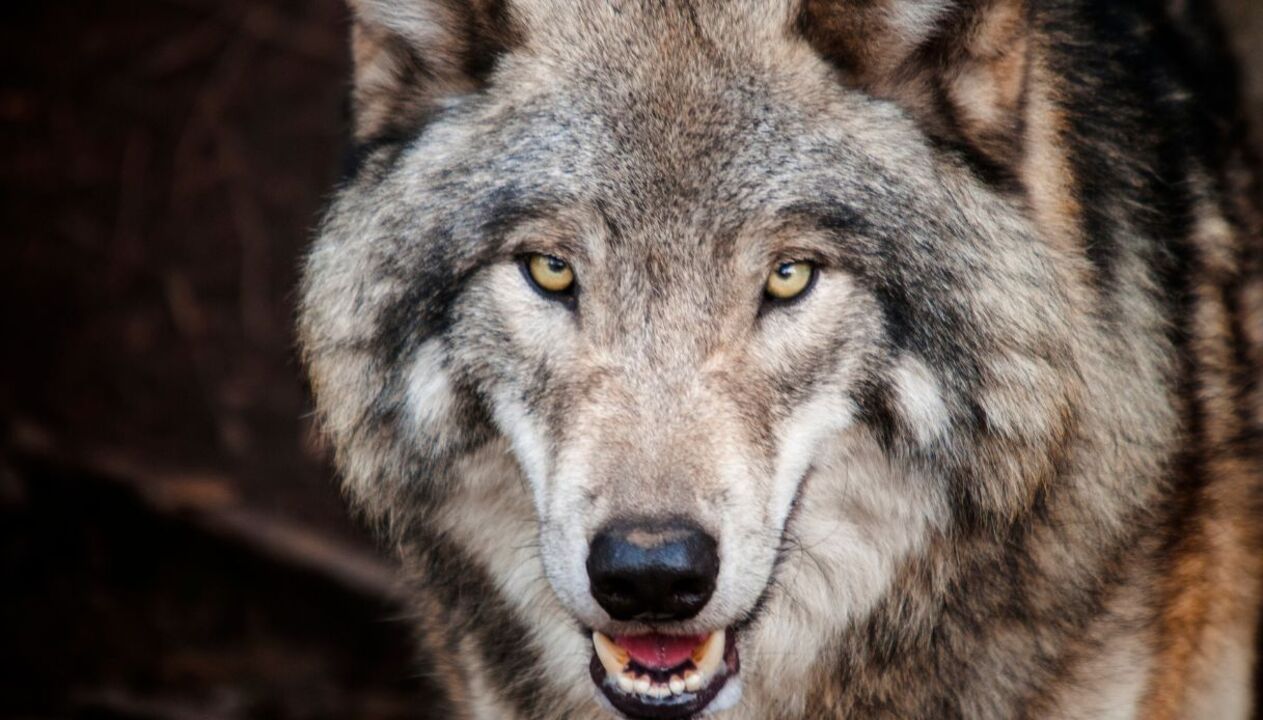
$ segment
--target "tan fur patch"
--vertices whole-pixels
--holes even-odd
[[[1064,259],[1081,258],[1083,253],[1081,235],[1081,210],[1073,183],[1075,177],[1066,154],[1067,127],[1057,94],[1055,80],[1038,53],[1029,67],[1030,79],[1025,111],[1026,130],[1024,155],[1020,171],[1034,215],[1045,240],[1060,250]],[[1070,279],[1080,287],[1086,287],[1086,268],[1081,263],[1079,270]]]

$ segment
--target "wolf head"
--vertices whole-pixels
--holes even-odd
[[[598,641],[591,671],[610,703],[629,716],[680,717],[721,706],[722,679],[737,675],[737,636],[775,618],[785,632],[758,642],[781,665],[808,664],[831,633],[868,611],[888,588],[897,564],[932,542],[1003,526],[1029,508],[1061,458],[1081,380],[1076,368],[1075,307],[1065,292],[1069,264],[1032,224],[1022,191],[1045,168],[1024,166],[1012,119],[1027,73],[1022,6],[1007,2],[639,2],[357,0],[355,25],[357,169],[338,191],[306,265],[300,333],[316,396],[350,495],[400,540],[442,536],[466,542],[501,594],[528,587],[541,571],[548,591],[530,600],[574,621],[566,632]],[[587,662],[566,653],[553,667],[586,672]]]

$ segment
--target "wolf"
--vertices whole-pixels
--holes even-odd
[[[1263,215],[1226,46],[1206,3],[1152,0],[352,0],[354,156],[304,263],[298,333],[316,404],[348,496],[402,560],[414,604],[418,645],[442,692],[432,700],[434,717],[515,719],[1122,718],[1248,718],[1263,573]]]

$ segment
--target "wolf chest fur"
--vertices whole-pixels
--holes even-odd
[[[443,691],[436,716],[458,718],[940,718],[1248,718],[1263,557],[1263,235],[1256,183],[1236,101],[1234,70],[1206,4],[1130,0],[352,0],[356,164],[337,190],[305,265],[299,334],[313,389],[348,494],[402,557],[413,591],[420,645]]]

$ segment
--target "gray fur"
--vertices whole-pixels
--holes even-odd
[[[1089,215],[1090,196],[1062,196],[1091,170],[1040,132],[1066,120],[1075,86],[1054,71],[1070,3],[949,5],[921,15],[893,0],[878,18],[911,37],[892,57],[848,68],[829,61],[838,47],[860,47],[813,2],[519,2],[452,8],[437,0],[363,0],[357,30],[378,65],[399,66],[398,47],[433,73],[361,75],[357,98],[365,162],[335,196],[305,268],[300,334],[317,401],[351,500],[384,525],[415,571],[428,651],[443,655],[452,702],[474,717],[602,717],[587,676],[587,629],[637,630],[609,619],[589,596],[582,563],[594,531],[617,517],[688,515],[720,539],[722,575],[714,598],[700,616],[671,630],[740,628],[745,697],[730,718],[1116,716],[1191,717],[1208,687],[1195,677],[1175,701],[1150,686],[1174,662],[1171,641],[1185,627],[1170,588],[1192,557],[1214,569],[1194,582],[1232,582],[1233,603],[1206,610],[1213,633],[1250,632],[1258,597],[1257,535],[1241,514],[1260,498],[1257,442],[1203,444],[1209,433],[1257,433],[1257,418],[1234,408],[1258,348],[1233,355],[1218,315],[1251,323],[1248,225],[1212,156],[1187,157],[1189,231],[1172,239],[1154,234],[1162,197],[1108,176],[1111,205]],[[573,309],[538,295],[516,265],[528,251],[566,257],[579,280]],[[762,304],[763,279],[784,259],[814,259],[822,272],[810,295],[786,307]],[[1005,13],[1003,37],[1022,36],[1023,99],[978,87],[1013,80],[1008,54],[987,55],[988,13]],[[982,122],[995,108],[950,112],[928,102],[933,77],[951,78],[955,106],[990,96],[1022,122]],[[1194,553],[1188,544],[1204,521],[1227,532],[1223,547]],[[497,60],[484,74],[458,61],[472,37]],[[1143,177],[1154,158],[1118,146],[1120,172]],[[1204,638],[1205,664],[1244,652]],[[511,646],[495,641],[496,625],[522,629]],[[1196,498],[1248,499],[1228,510]],[[915,53],[947,37],[951,51]],[[1100,672],[1123,661],[1135,672]]]

